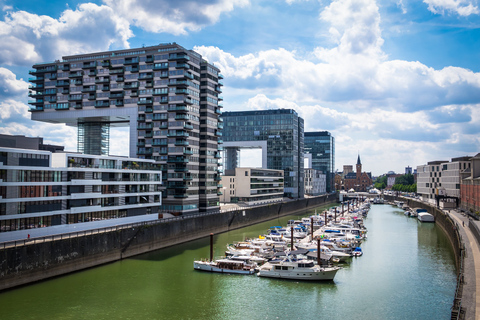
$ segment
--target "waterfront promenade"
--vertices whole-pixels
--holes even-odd
[[[464,243],[466,256],[465,255],[464,274],[464,287],[462,299],[462,307],[466,310],[465,319],[480,319],[480,248],[479,243],[480,239],[476,238],[471,229],[472,228],[471,224],[476,225],[480,230],[480,222],[470,219],[456,210],[452,210],[447,213],[459,226],[459,231]]]

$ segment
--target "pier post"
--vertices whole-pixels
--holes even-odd
[[[335,218],[334,222],[336,223],[337,215],[337,207],[335,207]]]
[[[295,250],[294,249],[294,240],[293,242],[294,238],[293,234],[294,232],[294,228],[295,227],[291,226],[291,251]]]
[[[212,263],[213,259],[213,235],[215,234],[211,233],[210,234],[210,260]]]
[[[310,220],[311,226],[311,238],[313,242],[314,227],[313,229],[313,217],[311,217],[311,222]]]
[[[320,239],[321,238],[317,239],[317,261],[319,266],[321,266],[321,258],[320,243]]]

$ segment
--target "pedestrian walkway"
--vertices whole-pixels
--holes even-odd
[[[83,231],[99,229],[124,225],[141,222],[158,220],[158,214],[151,214],[147,215],[143,215],[121,218],[87,222],[80,223],[59,225],[43,228],[28,229],[6,232],[0,233],[0,243],[13,241],[24,240],[30,236],[30,239],[38,238],[75,232],[83,232]],[[172,216],[169,214],[164,214],[164,219]]]
[[[470,229],[468,224],[473,223],[480,224],[480,222],[471,220],[457,211],[453,210],[447,214],[459,225],[459,231],[465,245],[465,249],[466,253],[464,267],[464,287],[462,299],[462,307],[466,307],[466,319],[480,319],[480,248],[479,243]],[[468,300],[471,300],[471,306],[469,306]]]

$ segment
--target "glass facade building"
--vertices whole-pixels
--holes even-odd
[[[221,95],[222,77],[219,69],[210,64],[197,53],[172,42],[156,46],[69,56],[51,63],[36,64],[30,72],[35,77],[28,79],[31,83],[29,97],[36,99],[29,102],[33,120],[55,123],[63,123],[78,127],[78,152],[102,155],[108,154],[111,127],[130,127],[129,148],[129,157],[154,160],[161,165],[163,175],[162,192],[163,198],[162,210],[171,212],[192,213],[218,210],[220,190],[218,186],[221,172],[218,164],[223,125],[221,117],[222,99]]]
[[[335,190],[334,182],[335,168],[335,141],[330,132],[324,131],[318,132],[304,132],[305,140],[305,153],[308,153],[312,155],[312,169],[319,170],[326,174],[326,190],[328,193]]]
[[[302,198],[304,195],[304,167],[303,163],[304,143],[303,139],[304,127],[304,121],[294,110],[288,109],[280,109],[276,110],[247,111],[237,112],[227,112],[223,113],[224,125],[223,135],[225,143],[230,142],[253,141],[266,141],[267,147],[267,169],[284,170],[284,190],[285,196],[295,198]],[[231,165],[226,169],[233,169],[236,165],[235,161],[229,161],[229,158],[234,158],[240,147],[229,147],[224,149],[226,150],[226,161]]]

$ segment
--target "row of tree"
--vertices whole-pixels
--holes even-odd
[[[396,191],[407,192],[416,192],[417,188],[416,184],[414,180],[414,176],[411,174],[407,174],[400,176],[395,179],[395,183],[392,187],[392,190]],[[386,175],[379,177],[375,180],[374,185],[375,188],[381,190],[386,188],[387,186],[387,179],[388,179]]]

